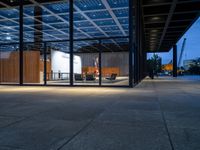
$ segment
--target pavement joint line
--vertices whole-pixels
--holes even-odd
[[[157,102],[158,102],[161,114],[164,124],[165,130],[166,130],[169,141],[171,148],[171,150],[175,150],[174,147],[171,137],[168,127],[166,121],[164,113],[162,110],[158,95],[156,93],[158,93],[156,87],[155,83],[153,81],[152,83],[154,84],[152,84],[155,91],[156,98]]]
[[[0,130],[2,128],[6,128],[18,123],[23,121],[29,118],[24,118],[19,120],[18,120],[8,124],[4,126],[0,127]]]
[[[7,145],[0,145],[0,150],[3,146],[3,148],[9,148],[9,150],[25,150],[20,147],[13,146]]]
[[[40,114],[41,113],[49,111],[48,110],[44,111],[43,111],[33,114],[32,115],[23,117],[24,116],[19,116],[16,117],[16,116],[12,118],[17,118],[18,117],[18,118],[20,117],[23,119],[18,120],[6,125],[6,126],[1,127],[1,128],[5,128],[9,127],[13,125],[21,122],[29,119],[35,116],[36,115]]]
[[[92,119],[84,126],[78,131],[70,138],[60,146],[57,148],[56,149],[56,150],[60,150],[71,141],[83,131],[87,129],[95,120],[97,118],[113,105],[118,101],[113,101],[113,103],[107,107],[100,113]]]
[[[71,137],[62,144],[57,148],[56,149],[56,150],[60,150],[71,141],[83,131],[92,124],[92,122],[96,119],[94,118],[92,119],[85,125],[79,130]],[[63,138],[63,140],[64,140],[64,139]]]

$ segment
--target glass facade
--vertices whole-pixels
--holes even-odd
[[[128,86],[129,84],[129,52],[127,43],[129,42],[128,38],[118,38],[116,39],[102,40],[102,44],[105,48],[102,49],[101,58],[101,67],[102,77],[101,75],[102,81],[102,85],[122,86]],[[107,50],[105,49],[108,48]]]
[[[88,41],[75,41],[74,44],[74,61],[73,65],[74,71],[74,84],[77,85],[99,85],[99,44],[98,40],[90,40]]]
[[[0,37],[1,35],[0,42],[0,83],[2,84],[6,83],[7,84],[18,84],[19,82],[19,75],[20,77],[19,68],[19,59],[20,61],[19,54],[19,7],[17,6],[18,7],[9,6],[5,5],[6,8],[2,9],[0,9]]]
[[[0,40],[0,84],[18,84],[61,85],[67,85],[118,86],[128,86],[132,85],[133,71],[133,46],[132,48],[134,33],[134,21],[133,12],[130,11],[131,0],[79,0],[63,1],[49,0],[45,1],[33,0],[22,1],[24,6],[19,10],[20,0],[9,2],[1,2],[0,7],[0,36],[2,37]],[[20,20],[20,12],[23,11],[23,20]],[[20,34],[20,27],[23,27],[23,34]],[[24,46],[20,50],[20,44]],[[21,50],[21,58],[19,52]],[[22,71],[20,73],[20,66]]]

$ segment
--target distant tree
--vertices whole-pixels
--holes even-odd
[[[161,73],[162,68],[161,59],[157,54],[154,54],[151,58],[147,60],[147,69],[149,73],[150,76],[155,75],[157,75],[160,71]]]
[[[148,59],[147,62],[147,69],[149,77],[153,79],[154,77],[153,71],[154,69],[154,62],[150,59]]]
[[[153,67],[154,72],[157,73],[161,72],[162,68],[161,59],[157,54],[154,54],[151,58],[150,60],[152,61]]]
[[[188,72],[191,74],[200,75],[200,66],[196,64],[195,65],[191,65],[189,68]]]

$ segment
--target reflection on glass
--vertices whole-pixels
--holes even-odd
[[[3,84],[14,84],[19,83],[19,46],[17,45],[3,45],[5,46],[0,46],[0,83]]]
[[[92,41],[79,41],[74,43],[74,83],[76,85],[99,85],[99,46],[98,41],[94,41],[96,40]]]
[[[1,5],[0,12],[0,83],[3,84],[18,84],[19,82],[19,44],[12,44],[15,43],[19,43],[19,8],[20,7],[11,5],[11,3],[6,1],[0,1],[3,2],[1,3],[6,2],[7,5]]]
[[[128,0],[123,0],[119,1],[113,0],[101,1],[103,0],[94,0],[91,4],[91,0],[74,0],[74,20],[73,24],[74,30],[73,69],[73,78],[74,84],[81,85],[99,85],[100,73],[102,76],[102,81],[103,85],[127,85],[126,83],[128,76],[128,58],[127,39],[109,39],[115,37],[121,37],[128,36]],[[63,0],[51,2],[44,1],[26,0],[23,6],[23,40],[24,44],[23,51],[23,80],[24,84],[43,84],[45,79],[47,79],[47,84],[69,84],[70,66],[69,41],[69,27],[69,1],[65,1]],[[10,43],[19,43],[19,16],[18,1],[2,1],[2,5],[5,3],[0,10],[0,33],[1,37],[0,42],[0,71],[1,83],[19,83],[19,49],[18,45]],[[46,43],[46,58],[45,55],[44,49],[45,41]],[[105,38],[109,40],[102,40],[101,45],[99,44],[101,39]],[[102,69],[99,68],[101,62]],[[101,56],[99,53],[101,50]]]
[[[102,49],[101,57],[102,67],[102,85],[123,86],[126,85],[128,85],[129,69],[129,58],[128,43],[128,39],[124,38],[121,39],[118,39],[102,40]]]
[[[45,76],[44,53],[44,42],[49,41],[60,41],[68,39],[68,17],[69,15],[68,10],[69,2],[65,1],[59,1],[54,3],[36,2],[38,1],[27,0],[24,6],[24,39],[25,44],[24,49],[24,66],[23,64],[24,69],[23,74],[24,72],[24,83],[43,84],[46,76],[47,84],[64,84],[69,83],[69,57],[68,50],[69,52],[68,46],[64,43],[58,42],[52,43],[50,42],[46,44],[47,46],[46,74]]]
[[[26,84],[43,84],[44,82],[44,60],[43,45],[42,43],[38,44],[34,43],[35,44],[24,44],[23,55],[23,83]]]
[[[46,63],[47,71],[46,77],[47,81],[47,84],[62,84],[64,85],[69,84],[70,70],[70,61],[69,46],[69,42],[56,42],[54,43],[52,42],[47,44],[47,59]]]

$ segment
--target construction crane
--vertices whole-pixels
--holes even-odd
[[[178,63],[177,67],[178,65],[178,70],[177,71],[178,75],[183,75],[184,70],[181,69],[181,63],[183,55],[183,54],[185,47],[186,42],[186,38],[184,38],[183,43],[182,45],[180,54]],[[164,65],[163,64],[162,70],[169,72],[172,72],[173,68],[173,62],[171,59],[168,64]]]
[[[184,38],[182,46],[180,55],[178,63],[178,66],[179,70],[181,66],[181,62],[182,60],[183,54],[185,47],[186,42],[186,38]]]
[[[178,65],[177,64],[178,70],[177,71],[178,75],[183,75],[185,70],[181,67],[181,63],[183,55],[183,54],[185,47],[186,42],[186,38],[184,38],[181,50],[179,58]]]

